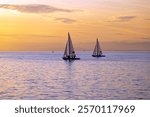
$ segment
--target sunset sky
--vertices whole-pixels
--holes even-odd
[[[101,43],[103,50],[150,50],[150,0],[0,0],[0,51],[39,51],[64,50],[67,38],[67,33],[70,32],[73,43],[76,50],[93,50],[97,37]]]

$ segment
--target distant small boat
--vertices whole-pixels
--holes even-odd
[[[68,41],[67,41],[64,53],[63,59],[66,60],[78,60],[81,58],[77,58],[74,50],[73,45],[71,39],[69,31],[68,34]]]
[[[103,55],[100,45],[98,40],[97,38],[96,43],[92,56],[95,57],[105,57],[105,55]]]

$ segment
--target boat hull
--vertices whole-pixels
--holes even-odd
[[[105,55],[91,55],[94,57],[105,57]]]
[[[64,57],[61,59],[66,60],[80,60],[80,58],[68,58]]]

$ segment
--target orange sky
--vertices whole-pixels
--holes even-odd
[[[0,2],[0,51],[43,51],[60,50],[64,50],[65,44],[67,39],[67,35],[68,31],[70,31],[75,50],[93,50],[96,38],[99,38],[103,50],[150,50],[150,6],[149,8],[150,2],[149,0],[92,0],[57,0],[53,1],[45,0],[32,0],[28,1],[20,0],[4,0]]]

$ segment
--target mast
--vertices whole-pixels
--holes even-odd
[[[70,48],[70,44],[71,38],[70,37],[70,33],[68,31],[68,38],[69,48],[69,57],[71,53],[70,52],[71,51]]]
[[[98,55],[98,50],[99,52],[98,48],[99,50],[98,45],[99,43],[97,38],[97,57]]]

